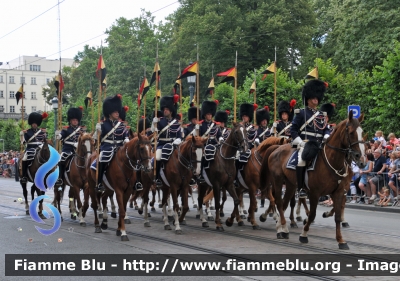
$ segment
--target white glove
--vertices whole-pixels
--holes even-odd
[[[276,121],[273,123],[273,127],[277,127],[278,121]]]
[[[258,146],[260,143],[259,137],[258,139],[257,137],[254,141],[254,143]]]
[[[129,138],[125,138],[124,141],[124,143],[126,143],[130,141]]]
[[[74,142],[73,146],[76,148],[77,148],[78,144],[77,142]]]
[[[325,134],[323,138],[323,142],[325,143],[327,139],[328,139],[330,135],[329,134]]]
[[[224,140],[223,136],[222,138],[221,136],[219,139],[219,142],[223,142]]]
[[[96,125],[96,130],[100,132],[101,132],[101,125],[102,124],[98,123]]]
[[[181,139],[178,138],[173,141],[173,145],[179,145],[181,143]]]
[[[199,124],[196,124],[195,127],[196,130],[200,129],[199,128]]]
[[[158,123],[159,121],[160,120],[156,117],[153,118],[153,123]]]
[[[56,130],[55,133],[56,136],[62,133],[61,132],[60,130]]]
[[[24,131],[20,131],[20,136],[24,136]]]
[[[305,143],[299,136],[297,137],[293,140],[292,145],[297,145],[299,147],[304,147]]]

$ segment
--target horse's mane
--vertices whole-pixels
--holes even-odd
[[[271,136],[265,140],[259,145],[257,149],[261,154],[265,152],[267,149],[273,145],[281,145],[287,143],[287,139],[281,137],[277,137]]]

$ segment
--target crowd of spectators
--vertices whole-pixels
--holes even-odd
[[[15,165],[20,154],[18,152],[10,150],[11,151],[7,152],[0,153],[0,176],[6,178],[10,178],[14,176],[15,174],[15,169],[16,169]]]

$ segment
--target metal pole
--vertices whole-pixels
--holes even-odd
[[[56,132],[58,125],[58,120],[57,120],[58,118],[57,113],[58,109],[56,107],[54,110],[54,128]],[[55,133],[54,136],[54,143],[56,146],[57,141]]]

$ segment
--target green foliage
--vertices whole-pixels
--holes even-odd
[[[15,151],[19,151],[20,149],[20,144],[19,137],[20,129],[18,125],[15,121],[11,120],[0,120],[0,138],[4,140],[0,142],[0,144],[0,149],[3,149],[3,143],[1,143],[2,142],[4,142],[4,150],[7,151],[11,150]]]

